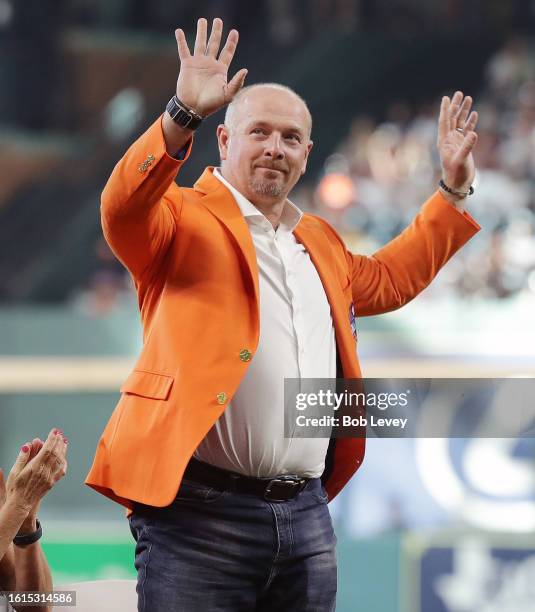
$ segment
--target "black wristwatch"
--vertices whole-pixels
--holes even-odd
[[[39,520],[36,517],[36,530],[33,532],[28,534],[18,535],[13,539],[13,543],[17,546],[26,546],[34,543],[38,541],[42,536],[42,528]]]
[[[187,128],[191,130],[196,130],[202,122],[203,118],[192,109],[185,105],[174,95],[168,103],[166,109],[173,120],[178,125],[183,128]]]

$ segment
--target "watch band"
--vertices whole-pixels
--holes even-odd
[[[37,529],[33,532],[28,534],[18,535],[13,539],[13,543],[18,546],[26,546],[34,543],[38,541],[42,536],[42,528],[39,519],[36,519],[36,523]]]
[[[167,104],[166,109],[173,121],[183,128],[187,128],[191,130],[195,130],[199,127],[203,120],[201,116],[192,109],[185,105],[174,95]]]

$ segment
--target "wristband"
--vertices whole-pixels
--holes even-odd
[[[33,532],[28,534],[18,535],[13,539],[13,543],[17,546],[26,546],[34,543],[38,541],[42,536],[42,527],[38,518],[36,522],[37,529]]]
[[[203,118],[195,111],[187,106],[178,99],[175,94],[168,103],[166,109],[173,121],[182,128],[187,128],[191,130],[196,130],[201,125]]]
[[[461,192],[453,189],[445,184],[442,178],[439,182],[439,187],[450,194],[458,196],[462,198],[472,195],[474,193],[474,189],[471,185],[468,192]]]

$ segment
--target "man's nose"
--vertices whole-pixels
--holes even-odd
[[[265,154],[273,159],[279,160],[284,158],[284,151],[282,145],[282,140],[279,134],[272,133],[270,137],[265,144]]]

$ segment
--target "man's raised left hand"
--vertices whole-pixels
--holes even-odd
[[[463,92],[457,90],[451,99],[447,96],[442,97],[438,126],[438,135],[437,144],[442,170],[442,179],[445,184],[452,189],[459,192],[467,193],[475,178],[475,165],[472,152],[477,142],[478,137],[475,129],[478,118],[477,112],[471,110],[473,99],[469,96],[464,97]],[[458,208],[463,211],[466,198],[441,190],[444,196]]]

